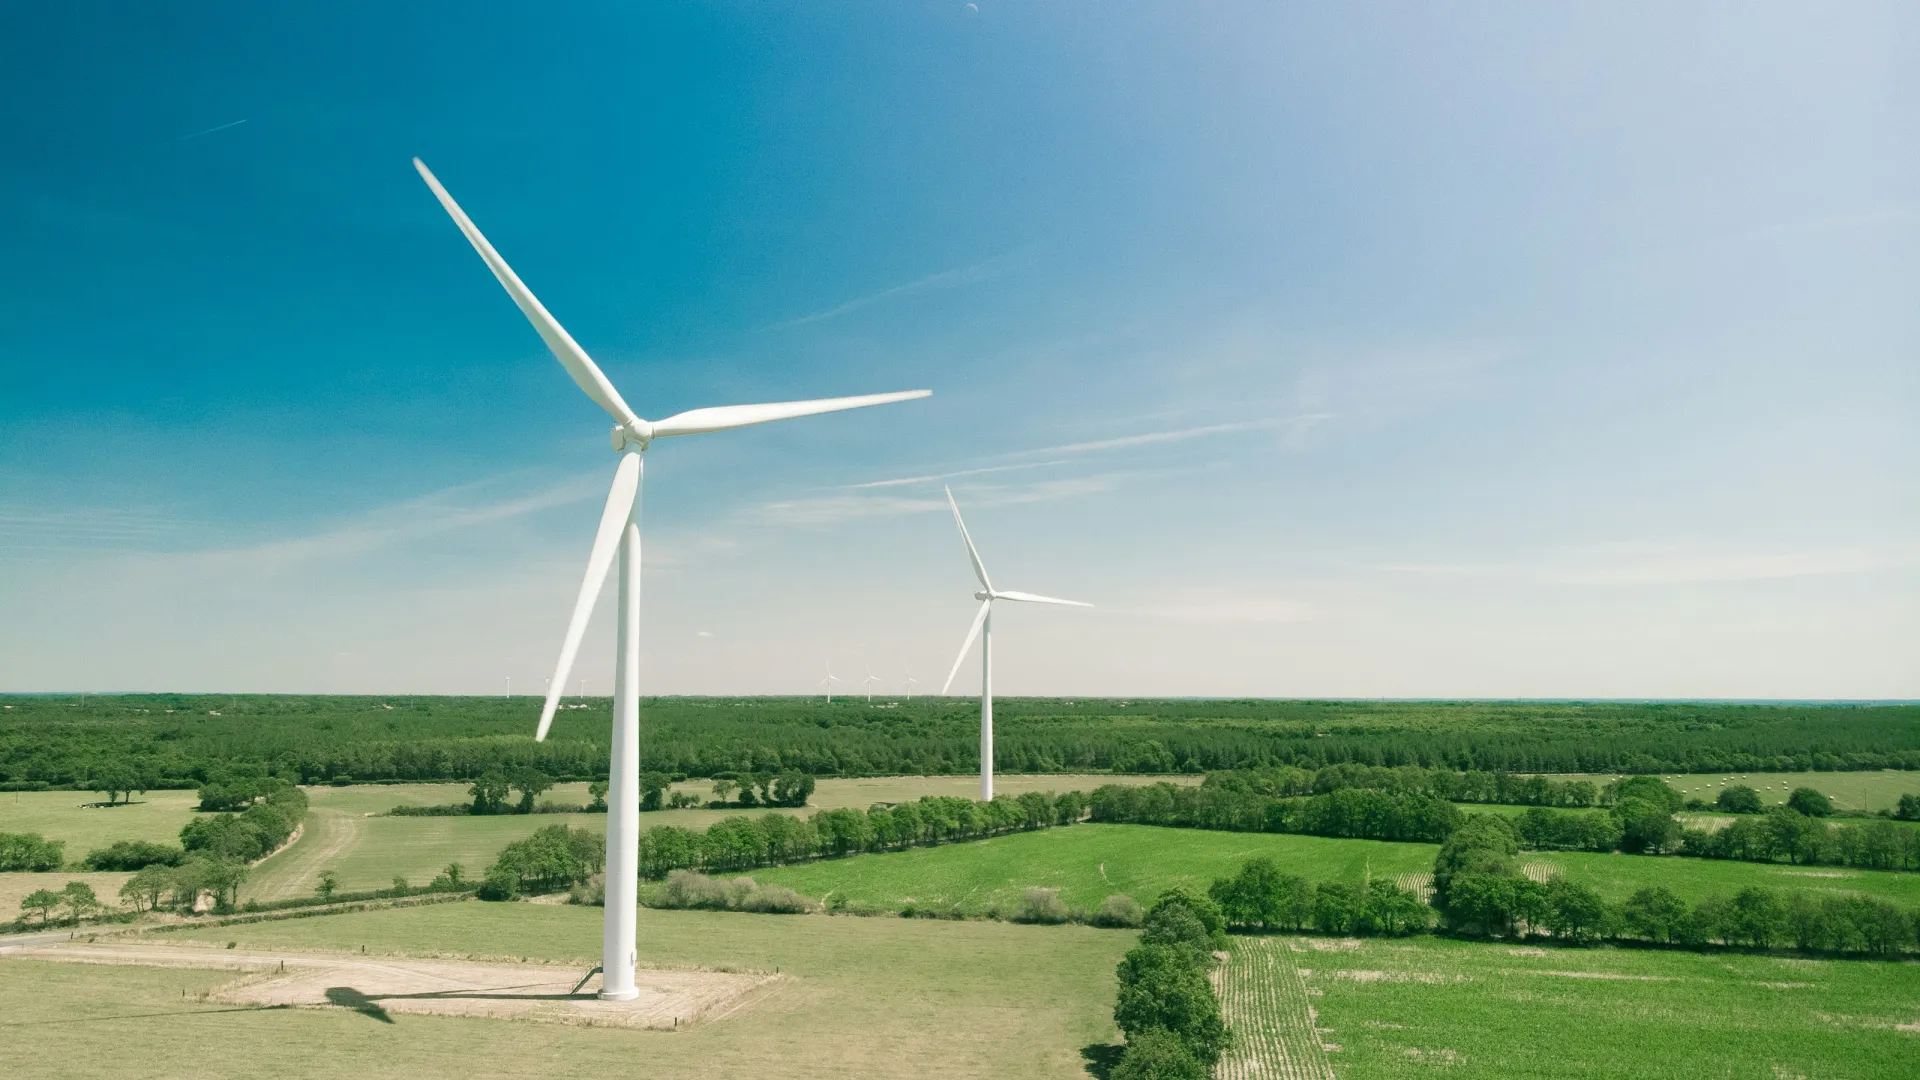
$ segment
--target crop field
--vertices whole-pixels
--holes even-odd
[[[1910,1077],[1920,1056],[1920,965],[1638,949],[1548,949],[1432,938],[1355,940],[1280,937],[1235,939],[1231,962],[1219,976],[1226,1016],[1239,1022],[1238,1045],[1216,1075],[1307,1080],[1448,1076],[1501,1078],[1530,1077]]]
[[[12,1044],[46,1046],[48,1053],[9,1054],[8,1075],[22,1079],[125,1074],[136,1046],[139,1075],[251,1078],[266,1070],[276,1077],[509,1078],[585,1074],[789,1078],[855,1075],[865,1077],[1083,1078],[1083,1049],[1113,1043],[1114,966],[1135,935],[1090,928],[641,910],[638,943],[642,965],[771,971],[790,976],[781,989],[727,1017],[683,1031],[635,1031],[404,1014],[383,1020],[346,1009],[240,1009],[190,998],[232,977],[215,971],[75,965],[0,958],[0,1007]],[[470,956],[571,962],[583,972],[598,959],[600,911],[566,906],[466,902],[162,935],[167,943],[195,940],[247,949],[366,950],[369,955]]]
[[[1830,772],[1764,772],[1697,774],[1666,774],[1660,778],[1685,796],[1712,802],[1723,788],[1735,785],[1746,785],[1757,789],[1764,804],[1783,804],[1793,788],[1809,787],[1827,794],[1838,810],[1873,813],[1894,808],[1902,794],[1920,793],[1920,771],[1883,769],[1866,771]],[[1620,774],[1556,774],[1556,779],[1586,779],[1601,785],[1618,778]]]
[[[1419,874],[1431,870],[1436,846],[1274,834],[1213,832],[1127,825],[1084,824],[969,842],[754,871],[755,880],[785,885],[817,898],[832,893],[859,904],[890,910],[909,903],[973,913],[1014,906],[1028,886],[1056,887],[1068,906],[1092,910],[1108,895],[1124,892],[1146,903],[1164,889],[1183,884],[1204,890],[1215,877],[1232,873],[1247,857],[1271,856],[1286,871],[1319,880]]]
[[[1715,894],[1729,896],[1751,885],[1781,890],[1832,891],[1854,892],[1885,899],[1906,907],[1920,906],[1920,873],[1870,870],[1831,866],[1796,866],[1783,863],[1757,863],[1677,857],[1575,852],[1524,852],[1525,861],[1550,865],[1570,879],[1589,885],[1610,900],[1623,899],[1641,887],[1663,885],[1691,903]]]

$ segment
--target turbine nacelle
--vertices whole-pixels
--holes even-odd
[[[652,439],[652,425],[640,420],[638,430],[625,424],[617,423],[611,428],[610,439],[614,452],[625,452],[630,445],[637,451],[644,452],[648,447]]]

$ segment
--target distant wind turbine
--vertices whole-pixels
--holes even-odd
[[[615,672],[603,930],[602,999],[625,1000],[638,996],[634,981],[638,859],[639,750],[638,745],[639,618],[641,573],[640,496],[644,453],[654,439],[720,431],[764,422],[927,397],[927,390],[827,399],[700,408],[651,422],[637,416],[596,364],[522,282],[423,163],[415,157],[414,168],[576,384],[614,419],[610,443],[619,460],[537,727],[536,741],[546,738],[593,609],[617,554],[619,558]]]
[[[838,678],[831,673],[830,660],[827,665],[825,677],[820,681],[820,685],[825,688],[826,702],[830,704],[832,700],[832,684],[840,682]]]
[[[991,653],[991,615],[994,601],[1003,600],[1086,607],[1094,606],[1081,602],[994,588],[967,530],[950,489],[946,489],[947,497],[975,574],[983,589],[973,595],[982,602],[942,690],[946,694],[976,637],[981,640],[982,680],[981,688],[980,799],[989,802],[993,796],[993,755]]]
[[[870,666],[864,666],[867,673],[865,678],[861,681],[866,693],[866,699],[870,703],[872,699],[873,686],[882,681],[872,673]]]
[[[906,671],[906,676],[904,683],[906,690],[906,699],[912,701],[914,687],[918,685],[919,681],[913,677],[909,666]]]

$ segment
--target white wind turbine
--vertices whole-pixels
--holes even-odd
[[[826,702],[830,704],[832,700],[832,684],[840,682],[838,678],[831,673],[830,660],[827,665],[825,677],[820,681],[820,685],[825,689],[826,698]]]
[[[643,455],[653,439],[718,431],[771,421],[930,396],[927,390],[805,401],[699,408],[650,423],[634,413],[600,369],[526,287],[427,168],[418,158],[412,162],[430,189],[577,385],[615,420],[610,441],[619,459],[536,731],[537,741],[546,737],[591,614],[615,556],[619,553],[617,644],[605,878],[601,998],[623,1001],[638,996],[634,981],[638,854],[638,699],[641,548],[639,525]]]
[[[980,759],[981,763],[980,801],[990,801],[993,796],[993,751],[991,661],[991,614],[995,600],[1005,600],[1086,607],[1094,606],[1081,602],[994,588],[967,530],[950,489],[946,489],[947,497],[976,576],[983,588],[973,596],[982,602],[941,693],[946,694],[976,637],[980,637],[982,662]]]
[[[913,696],[914,687],[919,686],[919,681],[913,677],[909,666],[906,670],[906,677],[904,681],[905,691],[907,700],[911,701]]]
[[[870,703],[872,699],[873,686],[883,681],[873,674],[869,665],[864,665],[867,673],[865,678],[861,681],[866,693],[866,699]]]

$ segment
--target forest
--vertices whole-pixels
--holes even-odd
[[[996,702],[997,767],[1004,772],[1202,773],[1223,770],[1317,769],[1332,764],[1441,769],[1451,772],[1718,772],[1920,768],[1920,706],[1726,703],[1319,701],[1162,699],[1152,700],[1003,698]],[[0,791],[66,787],[114,792],[200,785],[232,776],[272,776],[307,784],[473,779],[494,771],[534,769],[560,780],[585,780],[606,775],[609,701],[605,698],[566,701],[547,742],[531,739],[540,701],[530,698],[156,694],[0,696]],[[970,698],[923,698],[907,701],[799,698],[657,698],[643,702],[643,768],[682,778],[794,772],[821,777],[968,773],[978,769],[978,705]]]

